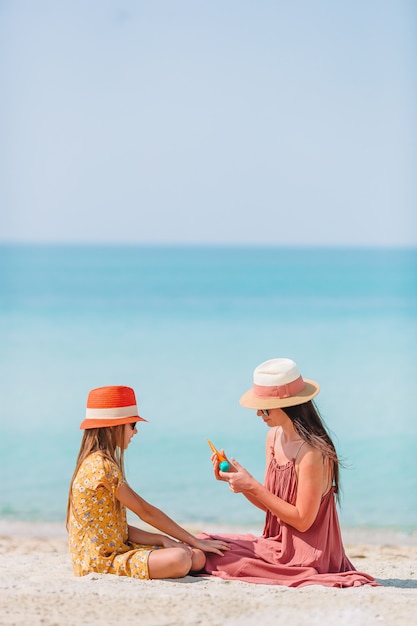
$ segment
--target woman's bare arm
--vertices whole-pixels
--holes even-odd
[[[321,452],[312,448],[308,448],[301,456],[298,466],[298,484],[296,505],[292,505],[269,491],[243,468],[234,458],[232,462],[237,471],[229,474],[220,473],[222,478],[226,476],[232,491],[253,497],[280,519],[302,532],[308,530],[316,518],[319,508],[323,491],[323,478],[326,466]]]
[[[268,469],[269,465],[271,461],[271,448],[273,444],[274,438],[275,428],[269,429],[266,438],[265,453],[266,463],[265,472],[265,476]],[[255,506],[265,512],[269,509],[257,498],[249,492],[242,492],[245,497]]]

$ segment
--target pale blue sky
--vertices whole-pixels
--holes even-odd
[[[275,244],[304,245],[417,245],[417,3],[413,0],[282,0],[166,0],[0,0],[0,207],[0,241],[11,241]]]

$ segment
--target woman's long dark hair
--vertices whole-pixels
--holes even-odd
[[[331,464],[332,480],[335,490],[337,500],[340,501],[340,485],[339,468],[340,462],[335,447],[328,431],[317,409],[312,401],[298,405],[282,408],[293,424],[296,431],[303,440],[313,447],[320,450],[324,457],[328,458]]]
[[[72,491],[73,484],[79,469],[84,460],[93,452],[100,452],[103,457],[115,463],[119,468],[124,479],[125,478],[124,467],[124,425],[117,426],[88,429],[84,430],[83,436],[74,472],[70,484],[67,508],[67,516],[66,523],[68,527],[71,509]]]

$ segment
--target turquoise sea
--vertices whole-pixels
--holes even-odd
[[[236,458],[260,480],[263,476],[266,427],[254,412],[239,406],[239,397],[252,383],[252,371],[259,362],[279,355],[295,359],[303,376],[320,381],[321,392],[316,401],[343,460],[341,521],[344,526],[392,527],[406,531],[417,529],[417,412],[415,398],[417,382],[417,250],[312,249],[209,247],[59,246],[1,245],[0,250],[0,520],[63,521],[68,487],[78,452],[87,393],[93,387],[120,383],[135,387],[140,412],[150,423],[141,425],[125,456],[128,481],[139,493],[181,523],[199,523],[207,529],[220,524],[262,527],[263,514],[213,479],[207,438]]]

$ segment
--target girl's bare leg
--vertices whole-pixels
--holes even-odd
[[[206,557],[205,553],[201,550],[192,548],[192,559],[191,572],[197,572],[201,571],[204,567],[206,562]]]
[[[186,576],[192,568],[194,560],[198,561],[196,557],[193,558],[193,550],[187,546],[182,546],[177,548],[169,548],[158,550],[154,550],[149,554],[148,563],[149,576],[151,579],[170,578],[180,578]],[[200,552],[198,549],[194,552]],[[200,564],[196,562],[197,567]]]

